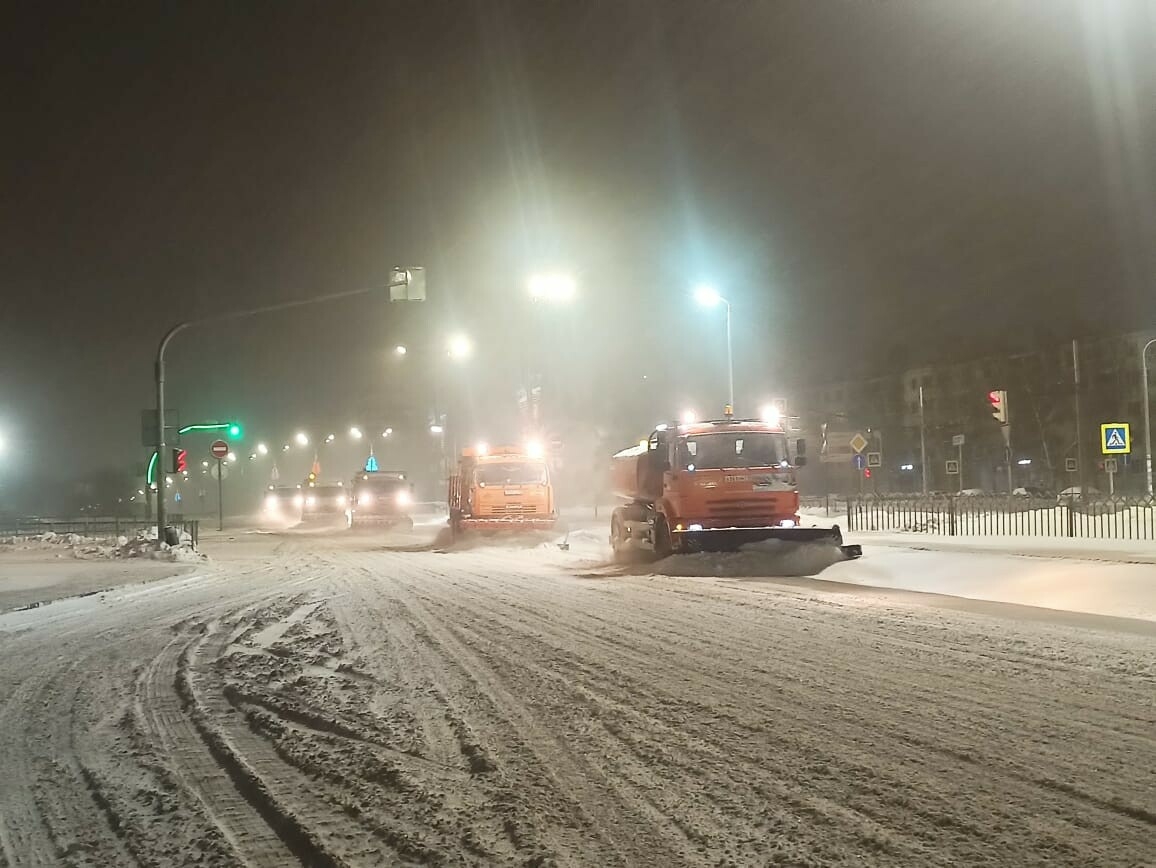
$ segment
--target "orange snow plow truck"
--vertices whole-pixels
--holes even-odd
[[[448,498],[450,527],[455,536],[472,531],[493,532],[515,532],[555,528],[557,516],[549,468],[543,456],[536,449],[513,447],[481,448],[463,450],[456,474],[450,478]]]
[[[805,441],[796,441],[794,458],[790,453],[788,438],[781,425],[764,421],[729,419],[659,426],[648,439],[613,456],[610,479],[615,496],[626,502],[612,512],[610,542],[616,556],[649,551],[659,558],[683,552],[736,550],[743,544],[770,539],[799,543],[837,545],[848,559],[862,555],[860,545],[843,545],[839,526],[829,528],[801,527],[795,468],[805,463]]]

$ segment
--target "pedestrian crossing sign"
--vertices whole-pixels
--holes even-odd
[[[1128,423],[1105,423],[1101,425],[1101,445],[1103,454],[1129,454],[1131,450],[1130,427]]]

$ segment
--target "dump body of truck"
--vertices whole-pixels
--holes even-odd
[[[787,434],[779,425],[757,420],[722,420],[658,427],[647,440],[616,454],[611,461],[611,484],[615,495],[625,503],[612,514],[611,543],[616,552],[645,549],[662,556],[683,551],[736,549],[744,543],[768,539],[843,544],[839,528],[801,528],[795,468],[804,461],[805,444],[798,440],[792,456]],[[847,556],[858,556],[858,546],[843,547]]]
[[[463,451],[456,474],[450,478],[448,496],[450,526],[456,534],[473,530],[502,532],[554,528],[557,517],[549,469],[544,459],[518,447],[499,447],[494,449]]]

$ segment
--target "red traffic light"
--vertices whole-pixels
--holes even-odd
[[[187,455],[187,450],[174,448],[172,451],[172,458],[171,467],[173,473],[182,473],[186,472],[188,468]]]
[[[872,475],[870,470],[869,468],[864,470],[864,478],[870,479]]]
[[[1006,390],[989,390],[987,397],[992,417],[1002,425],[1008,423],[1008,394]]]

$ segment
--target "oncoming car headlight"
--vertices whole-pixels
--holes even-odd
[[[315,496],[310,496],[305,499],[305,505],[309,507],[315,506],[317,501]]]
[[[296,495],[293,501],[295,506],[300,507],[304,504],[304,499],[302,495]]]
[[[277,511],[280,505],[278,497],[275,495],[268,495],[265,499],[265,506],[268,511]]]
[[[371,505],[374,501],[373,495],[368,493],[362,493],[357,496],[357,504],[360,506],[366,506]]]
[[[338,495],[335,500],[338,506],[345,506],[347,502],[345,495]]]
[[[409,491],[405,490],[399,490],[396,495],[396,501],[397,505],[402,507],[410,505],[412,502],[412,497]]]

